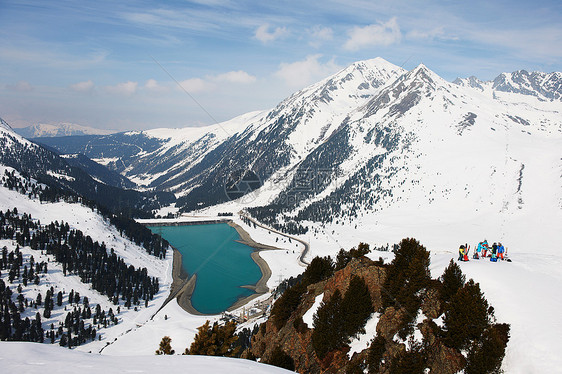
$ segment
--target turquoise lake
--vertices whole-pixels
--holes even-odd
[[[152,231],[159,234],[181,253],[183,258],[183,267],[190,277],[195,274],[197,275],[196,285],[191,300],[192,306],[198,311],[204,314],[218,314],[225,311],[239,299],[252,295],[254,291],[240,286],[255,285],[262,276],[261,270],[251,257],[253,248],[235,241],[240,239],[238,232],[232,227],[225,223],[204,224],[177,226],[148,226]]]

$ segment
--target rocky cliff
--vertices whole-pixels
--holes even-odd
[[[251,353],[263,362],[270,362],[273,352],[279,348],[291,357],[294,362],[295,371],[302,373],[361,373],[365,372],[384,373],[407,372],[407,352],[422,348],[397,337],[397,332],[402,328],[407,312],[398,306],[392,306],[383,309],[381,296],[384,291],[384,284],[388,266],[371,260],[366,257],[352,259],[343,269],[336,271],[328,279],[309,285],[301,298],[299,305],[279,329],[272,318],[260,326],[259,332],[252,337]],[[325,304],[336,291],[345,294],[354,275],[363,278],[369,290],[374,310],[378,312],[379,319],[375,331],[365,331],[370,336],[377,336],[378,346],[383,348],[378,350],[372,342],[369,347],[360,352],[349,355],[349,345],[330,353],[321,360],[317,355],[312,345],[313,326],[308,326],[303,320],[304,314],[313,307],[316,297],[323,294],[322,300]],[[441,318],[443,311],[438,289],[440,282],[434,281],[431,286],[424,290],[423,300],[415,329],[421,333],[422,338],[424,365],[432,373],[456,373],[466,365],[465,357],[458,351],[445,346],[440,336],[440,327],[436,324]]]

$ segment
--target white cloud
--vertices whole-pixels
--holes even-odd
[[[316,26],[309,31],[311,40],[309,44],[317,49],[323,42],[328,41],[333,39],[333,30],[329,27]]]
[[[448,40],[458,40],[458,37],[446,34],[443,27],[438,27],[428,30],[420,30],[416,29],[412,30],[406,34],[407,39],[422,40],[431,40],[435,39]]]
[[[246,84],[250,84],[256,82],[256,77],[251,75],[244,71],[240,70],[238,71],[232,71],[216,75],[209,75],[202,78],[191,78],[180,82],[180,86],[189,93],[194,93],[207,92],[216,89],[218,83]]]
[[[144,88],[152,92],[157,92],[159,93],[164,92],[169,90],[169,88],[160,84],[159,82],[154,79],[148,79],[145,84]]]
[[[133,95],[136,91],[138,86],[138,82],[126,81],[128,82],[123,82],[118,84],[114,86],[106,86],[105,88],[107,92],[115,94],[119,94],[128,96]]]
[[[232,71],[215,76],[213,79],[218,82],[227,82],[234,83],[247,84],[252,83],[256,81],[256,77],[251,75],[244,71],[240,70],[238,71]]]
[[[91,80],[80,82],[70,85],[70,87],[73,91],[87,93],[91,93],[94,88],[94,84],[92,80]]]
[[[160,87],[158,83],[155,79],[149,79],[145,84],[145,88],[152,89],[158,89]]]
[[[284,27],[277,27],[274,31],[270,32],[269,30],[270,24],[263,24],[257,28],[254,35],[256,39],[257,39],[263,43],[267,43],[286,36],[288,34],[288,30]]]
[[[18,82],[14,84],[9,84],[5,86],[8,90],[20,92],[29,92],[34,90],[34,88],[29,82],[25,81],[18,81]]]
[[[397,43],[401,40],[401,32],[396,17],[394,17],[385,23],[379,23],[361,27],[356,26],[351,30],[349,32],[349,38],[344,45],[345,49],[354,51],[365,47],[381,45],[386,46]]]
[[[318,60],[322,56],[318,54],[316,55],[307,56],[305,60],[293,62],[294,63],[281,63],[279,70],[274,74],[283,80],[289,87],[301,87],[313,83],[330,75],[341,69],[341,66],[337,65],[333,60],[323,63]]]
[[[206,80],[199,78],[190,78],[179,82],[182,89],[183,89],[189,93],[196,93],[213,90],[214,84]]]

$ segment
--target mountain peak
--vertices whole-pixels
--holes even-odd
[[[0,127],[1,127],[8,130],[13,131],[13,130],[9,124],[4,120],[1,117],[0,120]]]
[[[382,69],[387,70],[400,70],[401,68],[394,64],[380,57],[376,57],[376,58],[358,61],[352,63],[349,67],[343,70],[351,69],[355,68],[361,70],[367,69],[372,70],[378,70]]]
[[[452,83],[457,85],[459,86],[476,88],[482,91],[484,90],[484,89],[483,85],[486,83],[473,75],[467,78],[463,78],[457,77]]]
[[[411,87],[420,87],[426,85],[434,88],[438,85],[442,85],[446,84],[445,80],[428,68],[422,63],[416,67],[408,72],[407,72],[400,78],[403,83]]]
[[[499,75],[493,80],[492,85],[493,89],[505,92],[518,93],[526,95],[534,96],[540,99],[554,100],[558,100],[562,99],[562,73],[558,72],[547,73],[541,72],[529,72],[525,70],[520,70],[510,73],[503,73]]]

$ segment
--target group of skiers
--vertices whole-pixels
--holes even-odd
[[[490,247],[486,239],[479,243],[473,255],[473,259],[477,259],[489,257],[491,262],[496,262],[500,259],[509,261],[506,256],[506,248],[501,243],[495,243]],[[458,261],[469,261],[468,255],[470,250],[470,245],[464,244],[459,246],[459,256]]]

